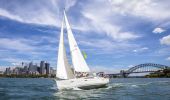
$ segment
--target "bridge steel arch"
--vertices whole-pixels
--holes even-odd
[[[164,69],[170,68],[168,66],[159,64],[150,63],[146,63],[144,64],[140,64],[133,67],[124,72],[125,76],[127,76],[132,73],[136,70],[140,68],[146,67],[150,67],[148,66],[158,68],[163,70]]]

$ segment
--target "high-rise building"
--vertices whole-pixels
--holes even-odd
[[[11,74],[10,70],[10,66],[9,68],[6,68],[5,73],[5,75],[10,75]]]
[[[33,62],[30,62],[29,65],[29,71],[32,72],[36,71],[36,69],[33,64]]]
[[[45,71],[46,73],[45,66],[45,61],[41,61],[40,64],[40,74],[43,74],[41,75],[46,74]]]
[[[0,75],[3,75],[5,73],[2,71],[0,71]]]
[[[33,62],[30,62],[29,64],[29,68],[28,69],[30,74],[36,74],[37,72],[37,65],[34,65]]]
[[[19,67],[15,67],[12,71],[12,75],[13,74],[19,75],[20,73],[20,68]]]
[[[46,74],[49,75],[50,73],[50,64],[46,62],[45,65],[46,70]]]
[[[37,70],[39,73],[40,74],[41,74],[40,71],[40,67],[38,65]]]
[[[39,74],[38,68],[40,67],[36,64],[34,66],[36,74]]]
[[[56,75],[56,70],[54,70],[51,66],[51,75]]]
[[[28,66],[26,64],[23,69],[23,72],[24,74],[28,74]]]

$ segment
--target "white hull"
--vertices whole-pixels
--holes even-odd
[[[59,80],[55,79],[55,80],[57,84],[57,86],[59,90],[68,89],[80,88],[81,89],[91,89],[103,87],[107,85],[109,83],[109,79],[107,78],[98,77],[86,78],[88,77],[84,78],[86,77],[82,78],[71,79],[65,80]]]

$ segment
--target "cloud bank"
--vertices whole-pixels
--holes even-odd
[[[160,38],[160,43],[166,45],[170,45],[170,35],[166,36],[161,39]]]

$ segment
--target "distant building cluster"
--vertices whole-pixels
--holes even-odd
[[[17,75],[50,75],[48,76],[53,75],[55,74],[55,70],[51,67],[50,68],[50,64],[48,62],[42,61],[41,61],[39,65],[37,64],[32,63],[34,62],[26,63],[22,62],[22,65],[21,66],[17,66],[14,68],[9,67],[7,68],[6,69],[4,73],[6,75],[16,74]]]

